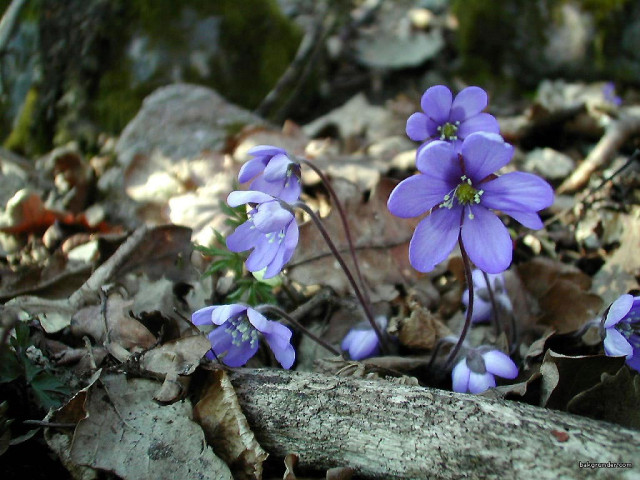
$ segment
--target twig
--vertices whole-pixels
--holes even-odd
[[[600,140],[587,157],[569,177],[560,186],[557,190],[558,194],[575,191],[585,185],[588,181],[592,173],[612,159],[615,154],[631,136],[640,133],[640,107],[636,106],[621,109],[619,117],[613,120],[607,127],[605,133]]]

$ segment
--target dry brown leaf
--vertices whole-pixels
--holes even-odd
[[[241,409],[233,387],[224,370],[218,369],[211,372],[209,385],[194,408],[194,418],[199,422],[203,429],[208,442],[213,446],[216,453],[228,463],[236,479],[243,480],[248,479],[260,480],[262,476],[262,464],[266,459],[268,455],[257,442]]]
[[[148,372],[155,374],[164,379],[161,389],[153,398],[164,403],[175,401],[183,392],[183,387],[179,380],[179,376],[184,376],[192,374],[207,351],[211,349],[209,341],[203,335],[193,335],[168,342],[145,353],[141,359],[141,367]]]
[[[408,306],[410,310],[409,316],[395,317],[391,319],[390,324],[387,330],[389,334],[396,336],[401,344],[407,347],[415,349],[424,349],[429,350],[434,348],[439,339],[451,334],[451,332],[443,322],[439,315],[430,311],[415,301],[409,301]]]
[[[40,195],[28,189],[24,189],[19,191],[7,202],[6,209],[0,217],[0,231],[8,234],[42,233],[56,221],[69,224],[74,221],[74,214],[67,212],[61,212],[48,209],[45,207]]]
[[[353,184],[342,180],[334,180],[333,184],[343,204],[359,260],[362,273],[367,282],[371,286],[403,284],[409,285],[419,278],[419,273],[410,266],[408,255],[408,244],[413,232],[416,222],[412,220],[401,219],[392,215],[386,207],[388,196],[397,183],[383,177],[367,199]],[[341,293],[351,292],[351,289],[342,271],[315,226],[310,221],[300,227],[300,241],[294,257],[289,267],[290,278],[304,285],[326,285]],[[338,213],[333,209],[329,215],[323,219],[323,223],[337,247],[343,254],[346,263],[353,269],[343,228]]]
[[[517,272],[525,287],[538,302],[540,314],[538,319],[539,323],[552,327],[560,334],[569,333],[577,330],[582,327],[584,323],[596,317],[602,308],[602,301],[599,296],[588,292],[591,285],[591,278],[574,267],[544,258],[538,257],[522,265],[518,265]]]
[[[166,406],[160,406],[151,398],[159,386],[157,382],[145,379],[128,379],[123,375],[108,375],[91,389],[87,405],[88,416],[77,425],[71,449],[71,459],[74,463],[109,472],[127,480],[211,478],[232,480],[231,473],[223,461],[218,458],[206,444],[202,430],[191,418],[191,406],[185,402],[179,402]]]
[[[611,357],[604,355],[580,356],[567,356],[548,350],[540,367],[540,372],[542,376],[541,395],[541,406],[557,409],[566,409],[570,400],[578,394],[591,388],[600,382],[601,375],[604,373],[615,374],[625,363],[625,357]]]

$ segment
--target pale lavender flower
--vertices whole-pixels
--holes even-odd
[[[515,379],[518,375],[518,368],[508,355],[498,350],[491,350],[473,349],[468,351],[467,356],[458,362],[452,371],[452,387],[455,392],[464,393],[469,392],[475,394],[484,392],[488,389],[496,386],[495,376],[510,379]]]
[[[240,184],[255,178],[251,184],[250,189],[266,193],[289,203],[297,201],[301,193],[300,174],[300,165],[292,160],[284,149],[267,145],[260,145],[249,150],[248,154],[255,156],[241,167],[238,177]]]
[[[499,133],[499,125],[497,121],[491,114],[481,112],[487,107],[488,101],[487,94],[483,89],[473,86],[462,89],[454,99],[448,87],[441,85],[437,85],[426,90],[421,99],[421,107],[424,113],[418,112],[411,115],[407,120],[406,133],[413,140],[427,143],[436,140],[450,141],[458,150],[466,137],[475,132]]]
[[[626,294],[619,297],[610,307],[604,317],[602,325],[604,329],[604,345],[605,353],[609,356],[625,356],[627,365],[640,373],[640,296],[635,297],[629,294]]]
[[[253,249],[246,262],[247,269],[252,272],[257,272],[266,268],[263,278],[268,279],[277,275],[291,258],[297,245],[299,237],[299,230],[293,213],[282,206],[279,200],[264,192],[250,191],[235,191],[228,195],[227,203],[233,207],[248,203],[252,208],[248,214],[248,220],[236,228],[234,232],[227,237],[226,242],[228,249],[234,252],[240,252]]]
[[[257,353],[260,335],[264,338],[272,351],[277,361],[286,369],[290,369],[295,360],[295,351],[290,342],[292,333],[288,328],[278,322],[269,320],[260,313],[252,308],[242,304],[230,304],[232,305],[211,306],[200,309],[192,314],[192,324],[197,325],[205,325],[212,324],[218,326],[208,335],[214,355],[225,364],[231,367],[238,367],[243,365]]]
[[[615,88],[615,84],[612,82],[607,82],[602,88],[602,92],[605,100],[610,103],[616,106],[620,106],[622,104],[622,100],[616,93]]]
[[[493,314],[493,306],[491,302],[486,282],[482,270],[474,269],[472,273],[472,278],[474,289],[474,299],[472,317],[471,319],[473,323],[489,322]],[[489,285],[493,293],[494,299],[497,305],[507,311],[512,311],[512,304],[505,287],[504,275],[501,273],[497,274],[487,274],[489,281]],[[462,302],[467,308],[469,303],[469,291],[467,288],[462,295]]]
[[[351,359],[356,360],[360,360],[375,356],[379,353],[380,349],[379,340],[376,333],[368,322],[363,322],[362,324],[351,329],[344,338],[341,344],[342,350],[348,352]],[[384,333],[388,322],[386,317],[382,316],[377,316],[375,320],[377,324]]]
[[[388,208],[392,214],[404,218],[419,216],[429,212],[428,216],[419,223],[410,242],[409,253],[411,264],[420,272],[430,272],[438,264],[446,259],[460,238],[470,259],[480,269],[488,273],[499,273],[507,269],[512,260],[512,241],[506,228],[491,209],[500,210],[528,228],[537,229],[542,228],[543,224],[537,212],[551,205],[553,201],[553,192],[548,183],[535,175],[519,172],[513,172],[497,177],[493,174],[509,162],[513,154],[513,147],[505,142],[499,135],[486,133],[474,133],[465,139],[459,152],[449,143],[441,141],[430,142],[418,155],[416,164],[420,173],[404,180],[393,190],[388,201]]]

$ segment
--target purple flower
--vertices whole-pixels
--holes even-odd
[[[493,310],[486,282],[482,271],[475,269],[472,273],[472,278],[474,289],[474,300],[472,316],[472,323],[488,322],[492,316]],[[512,304],[505,288],[504,277],[502,273],[498,274],[487,274],[489,282],[496,304],[500,306],[506,311],[512,311]],[[465,290],[462,296],[462,303],[468,307],[469,301],[469,290]]]
[[[609,356],[625,356],[627,365],[640,373],[640,296],[633,297],[630,293],[621,296],[611,305],[603,319],[604,334],[604,345],[605,353]]]
[[[259,346],[260,333],[263,336],[276,358],[283,368],[288,369],[293,365],[295,358],[295,351],[290,342],[292,334],[287,327],[275,321],[270,321],[257,311],[247,306],[239,304],[213,306],[202,308],[192,314],[192,324],[197,325],[204,325],[208,324],[219,325],[208,336],[214,353],[223,363],[231,367],[238,367],[243,365],[256,354]]]
[[[379,340],[374,330],[368,322],[364,322],[362,325],[352,328],[344,338],[341,345],[342,351],[348,351],[350,358],[354,360],[360,360],[378,355],[380,349]],[[382,316],[379,316],[374,319],[382,331],[386,329],[388,321],[386,317]]]
[[[414,217],[430,212],[418,225],[410,242],[409,254],[411,264],[420,272],[430,272],[439,263],[445,260],[460,238],[470,258],[478,268],[488,273],[499,273],[508,268],[512,258],[512,242],[507,230],[500,220],[490,209],[500,210],[528,228],[539,229],[544,225],[536,212],[551,205],[553,201],[553,191],[545,181],[532,174],[517,172],[508,173],[498,177],[491,175],[510,161],[514,149],[496,134],[475,133],[464,139],[460,155],[450,143],[439,141],[432,142],[419,152],[417,159],[417,167],[420,173],[404,180],[393,190],[388,201],[388,207],[392,214],[404,218]]]
[[[498,350],[490,350],[483,352],[474,349],[469,351],[466,357],[458,362],[452,371],[452,387],[454,391],[461,393],[470,392],[474,394],[481,393],[488,389],[496,386],[495,376],[510,379],[516,378],[518,374],[518,368],[508,355]]]
[[[266,193],[254,191],[235,191],[228,195],[227,203],[233,207],[248,203],[253,207],[248,214],[248,220],[242,224],[226,239],[227,247],[234,252],[240,252],[253,249],[246,262],[247,269],[252,272],[257,272],[266,268],[263,278],[267,279],[276,276],[291,258],[298,242],[299,232],[293,213],[283,207],[279,201]]]
[[[241,167],[238,177],[239,183],[244,183],[257,176],[250,185],[250,189],[266,193],[289,203],[297,201],[301,193],[300,174],[300,165],[289,158],[287,152],[283,149],[266,145],[260,145],[251,149],[247,152],[255,158],[248,161]]]
[[[622,99],[616,95],[615,88],[615,84],[612,82],[607,82],[602,88],[602,93],[606,101],[616,106],[620,106],[622,103]]]
[[[406,130],[407,135],[413,140],[427,143],[437,139],[452,142],[459,149],[464,139],[475,132],[499,133],[499,126],[497,121],[491,114],[481,112],[487,107],[488,101],[487,94],[483,89],[473,86],[464,89],[453,99],[451,91],[446,86],[438,85],[430,88],[422,95],[421,106],[424,113],[417,112],[411,115],[407,121]]]

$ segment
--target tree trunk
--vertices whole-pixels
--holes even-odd
[[[535,479],[578,478],[639,478],[640,432],[603,422],[514,402],[491,400],[481,396],[457,394],[452,392],[392,383],[278,370],[237,369],[231,372],[230,377],[249,422],[263,448],[277,457],[296,452],[300,457],[300,466],[324,469],[339,466],[353,467],[360,476],[371,478],[418,479],[501,478]],[[605,462],[635,463],[632,468],[579,468],[579,462]]]

